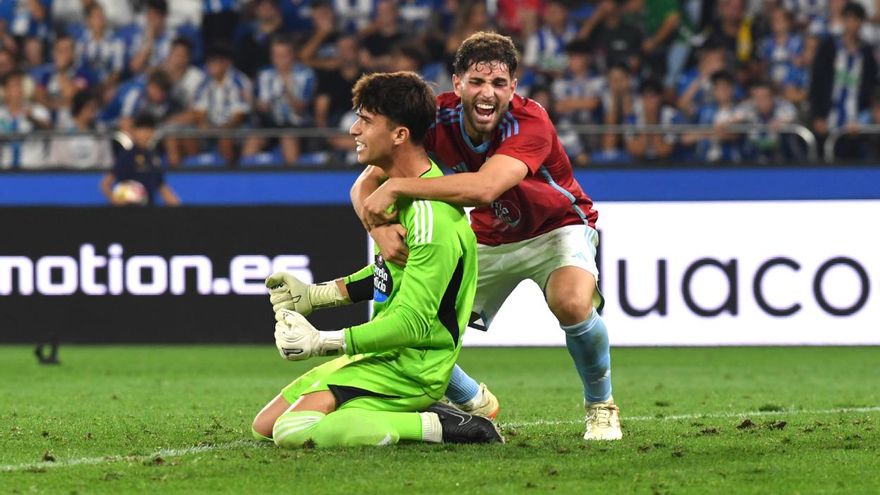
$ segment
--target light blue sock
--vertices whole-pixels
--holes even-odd
[[[469,376],[456,364],[453,369],[449,384],[445,394],[449,400],[456,404],[463,404],[472,399],[476,396],[479,390],[479,385],[474,379]]]
[[[569,326],[560,326],[566,334],[566,344],[569,352],[573,359],[584,386],[584,395],[587,402],[597,402],[607,400],[611,395],[611,368],[610,349],[607,329],[602,319],[594,310],[589,318],[583,322]]]

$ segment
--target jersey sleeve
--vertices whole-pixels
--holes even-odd
[[[373,281],[374,265],[371,264],[352,274],[344,277],[343,281],[346,287],[350,299],[354,303],[373,299],[373,289],[374,285]]]
[[[405,223],[409,253],[401,286],[381,318],[345,330],[346,352],[352,354],[387,351],[404,347],[420,347],[425,348],[435,346],[437,341],[431,334],[440,307],[441,301],[454,274],[461,254],[455,243],[455,229],[450,225],[442,225],[441,216],[434,215],[432,201],[414,201],[410,221]],[[455,346],[454,338],[450,335],[448,345]]]
[[[535,174],[551,153],[551,136],[555,131],[550,123],[545,111],[535,103],[531,102],[537,108],[528,112],[518,112],[502,119],[500,130],[502,134],[502,141],[494,154],[501,154],[515,158],[525,163],[531,174]]]

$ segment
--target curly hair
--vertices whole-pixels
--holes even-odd
[[[511,75],[515,74],[518,64],[518,53],[512,38],[493,32],[477,32],[465,39],[456,52],[453,64],[453,71],[461,77],[472,65],[479,63],[501,63],[507,67]]]

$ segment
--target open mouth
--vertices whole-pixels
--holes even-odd
[[[355,140],[356,146],[356,152],[359,153],[364,149],[366,148],[366,145],[363,143],[359,141]]]
[[[483,122],[490,122],[492,118],[495,113],[497,107],[493,104],[481,103],[477,103],[474,107],[474,111],[478,121]]]

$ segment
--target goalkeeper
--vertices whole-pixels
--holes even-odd
[[[339,355],[334,359],[314,368],[289,384],[258,414],[253,423],[253,435],[283,447],[381,445],[406,441],[476,443],[503,441],[492,423],[436,402],[444,395],[472,309],[476,278],[476,241],[462,208],[441,202],[401,198],[394,206],[399,210],[400,227],[411,249],[405,269],[385,262],[376,249],[375,263],[345,278],[316,285],[305,284],[286,272],[274,274],[266,281],[277,319],[275,338],[280,354],[288,360],[300,360],[315,356]],[[421,143],[434,117],[435,102],[432,90],[414,73],[400,72],[391,74],[374,74],[362,77],[353,88],[353,102],[358,118],[349,131],[356,138],[358,163],[380,166],[389,177],[434,177],[442,174],[423,149]],[[312,310],[349,304],[374,299],[374,318],[369,322],[341,330],[317,331],[305,318]]]

